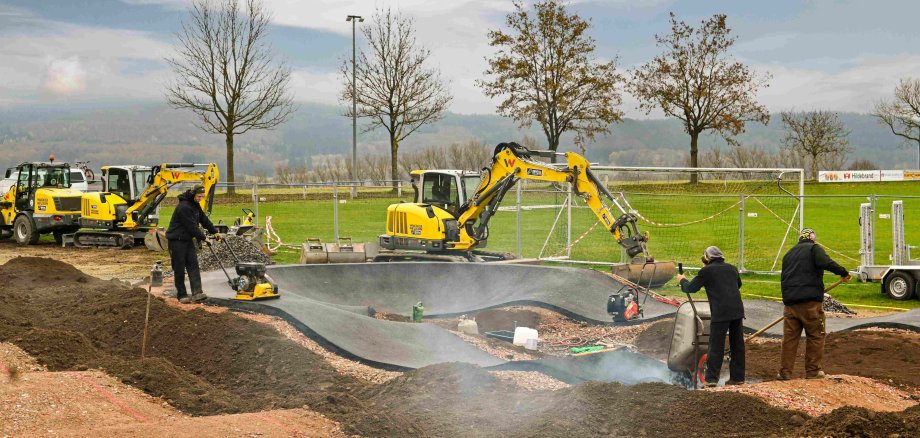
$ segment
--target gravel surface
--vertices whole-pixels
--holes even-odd
[[[234,254],[238,257],[240,262],[254,262],[263,263],[267,265],[274,264],[270,256],[263,253],[261,249],[243,237],[232,235],[227,235],[222,241],[213,243],[210,249],[203,247],[199,254],[199,265],[202,271],[210,271],[220,269],[222,263],[225,268],[233,268],[237,261]],[[235,272],[231,272],[231,277],[234,273]]]
[[[739,392],[759,397],[776,407],[799,410],[812,416],[816,416],[829,413],[835,409],[845,406],[854,406],[867,408],[876,411],[900,411],[916,404],[916,400],[908,393],[868,378],[848,375],[829,375],[825,379],[785,381],[774,381],[742,386],[726,386],[710,389],[708,391],[728,391]]]
[[[846,314],[847,315],[855,315],[858,313],[850,309],[842,303],[833,298],[831,295],[825,294],[825,298],[823,302],[823,309],[825,312]]]

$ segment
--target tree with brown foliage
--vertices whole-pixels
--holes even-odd
[[[440,120],[452,100],[447,84],[436,69],[428,67],[431,53],[417,43],[412,19],[389,10],[376,12],[370,26],[363,27],[362,32],[370,46],[358,56],[359,61],[355,67],[355,99],[357,107],[357,116],[371,119],[364,132],[380,127],[385,128],[389,135],[391,167],[391,176],[395,190],[398,178],[398,155],[399,143],[424,125]],[[341,69],[343,81],[342,102],[352,102],[352,74],[350,62],[345,61]],[[344,115],[352,116],[350,104]]]
[[[291,96],[287,91],[291,70],[274,62],[266,41],[271,18],[259,0],[247,0],[244,10],[237,0],[195,0],[191,7],[189,20],[182,23],[182,29],[177,35],[179,41],[177,57],[167,59],[177,77],[175,82],[168,86],[166,97],[170,106],[192,110],[198,118],[196,125],[206,132],[223,134],[225,138],[227,164],[226,173],[230,193],[234,194],[234,136],[255,129],[271,129],[283,123],[295,109]]]
[[[698,141],[700,134],[708,130],[716,131],[731,144],[736,145],[733,137],[744,132],[745,123],[752,121],[768,124],[770,116],[765,107],[754,101],[758,89],[768,86],[769,75],[758,76],[745,65],[730,58],[728,53],[736,40],[726,22],[726,16],[718,14],[702,22],[698,29],[676,19],[675,13],[670,13],[671,34],[654,36],[658,46],[666,49],[663,53],[631,72],[632,76],[627,89],[640,100],[640,108],[649,113],[658,107],[668,116],[681,120],[685,131],[690,137],[690,167],[698,167]],[[698,177],[695,173],[690,180],[695,183]]]
[[[918,168],[920,168],[920,79],[907,78],[901,80],[895,89],[895,98],[891,101],[881,101],[875,107],[873,114],[883,123],[888,126],[895,135],[902,137],[904,145],[912,146],[916,142],[918,149]]]
[[[595,41],[585,33],[590,24],[576,14],[569,14],[564,5],[555,0],[545,0],[535,3],[533,15],[526,10],[523,0],[515,0],[515,10],[505,18],[508,31],[494,30],[489,32],[490,45],[499,49],[492,58],[487,58],[489,66],[485,73],[491,79],[476,81],[487,96],[503,98],[497,109],[499,114],[512,118],[522,127],[528,127],[536,120],[541,126],[546,136],[549,150],[558,150],[561,134],[574,131],[578,145],[594,139],[597,133],[606,133],[610,124],[621,120],[623,113],[615,108],[623,102],[617,86],[624,80],[616,68],[616,60],[603,63],[594,61]]]
[[[783,141],[783,147],[792,154],[806,158],[811,170],[810,175],[812,179],[817,179],[820,162],[830,160],[836,165],[842,165],[849,150],[847,137],[849,134],[835,112],[820,110],[807,112],[795,113],[787,111],[781,113],[782,123],[786,132]]]

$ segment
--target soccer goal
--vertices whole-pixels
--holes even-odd
[[[677,168],[596,166],[591,169],[615,196],[620,205],[638,215],[640,231],[650,233],[649,249],[652,256],[661,261],[678,261],[691,268],[701,266],[700,256],[708,245],[717,245],[726,255],[727,260],[746,272],[778,272],[783,253],[796,242],[797,232],[804,225],[804,173],[803,169],[769,168]],[[540,227],[547,233],[537,257],[565,262],[599,264],[628,262],[605,228],[598,223],[581,198],[569,194],[568,188],[544,184],[523,184],[519,192],[517,205],[525,212],[518,215],[518,235],[533,236]],[[527,208],[541,213],[532,213],[527,221]],[[617,212],[616,206],[610,205],[611,212]]]

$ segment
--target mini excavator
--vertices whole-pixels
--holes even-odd
[[[411,176],[416,194],[414,203],[402,203],[390,205],[387,210],[387,232],[379,236],[380,247],[386,250],[376,256],[374,261],[480,261],[500,253],[489,253],[481,250],[486,246],[489,233],[488,222],[496,212],[506,193],[521,179],[560,183],[570,183],[574,194],[581,197],[630,258],[629,270],[637,272],[644,282],[655,276],[653,284],[663,284],[674,275],[675,267],[673,262],[656,262],[647,249],[649,235],[640,233],[637,227],[637,216],[624,208],[592,172],[586,158],[574,152],[533,151],[512,142],[498,144],[494,151],[491,165],[480,172],[449,170],[412,171]],[[565,164],[553,164],[537,161],[537,157],[549,158],[564,157]],[[602,194],[620,211],[615,217],[603,203]]]
[[[219,177],[217,164],[164,163],[151,168],[140,166],[108,166],[103,168],[105,191],[86,193],[82,195],[82,211],[79,220],[80,229],[69,237],[76,247],[96,247],[103,246],[129,248],[142,239],[150,250],[164,251],[166,245],[157,231],[158,219],[155,214],[157,208],[167,195],[169,188],[179,183],[196,183],[204,186],[206,195],[201,202],[202,210],[210,214],[214,191]]]

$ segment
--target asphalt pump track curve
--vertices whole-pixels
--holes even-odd
[[[532,305],[552,309],[575,319],[597,323],[612,324],[606,310],[607,296],[623,287],[614,278],[592,270],[557,267],[479,263],[414,262],[410,263],[391,263],[268,266],[268,275],[280,288],[282,298],[254,303],[231,301],[233,293],[221,271],[204,273],[203,282],[212,302],[280,316],[306,334],[343,355],[386,368],[413,369],[444,362],[464,362],[495,369],[539,371],[568,382],[587,380],[619,381],[626,384],[647,381],[670,381],[672,377],[664,364],[636,353],[620,351],[589,356],[508,362],[495,357],[463,341],[446,330],[431,324],[413,324],[375,319],[369,316],[372,310],[409,315],[414,304],[423,302],[426,317],[448,317],[509,305]],[[877,318],[828,318],[828,331],[836,331],[867,327],[894,327],[920,331],[920,309]],[[749,331],[760,329],[782,314],[782,303],[747,299],[745,327]],[[642,295],[639,300],[644,303],[644,317],[631,323],[647,322],[671,316],[677,308]],[[768,334],[781,334],[781,325],[769,330]]]

